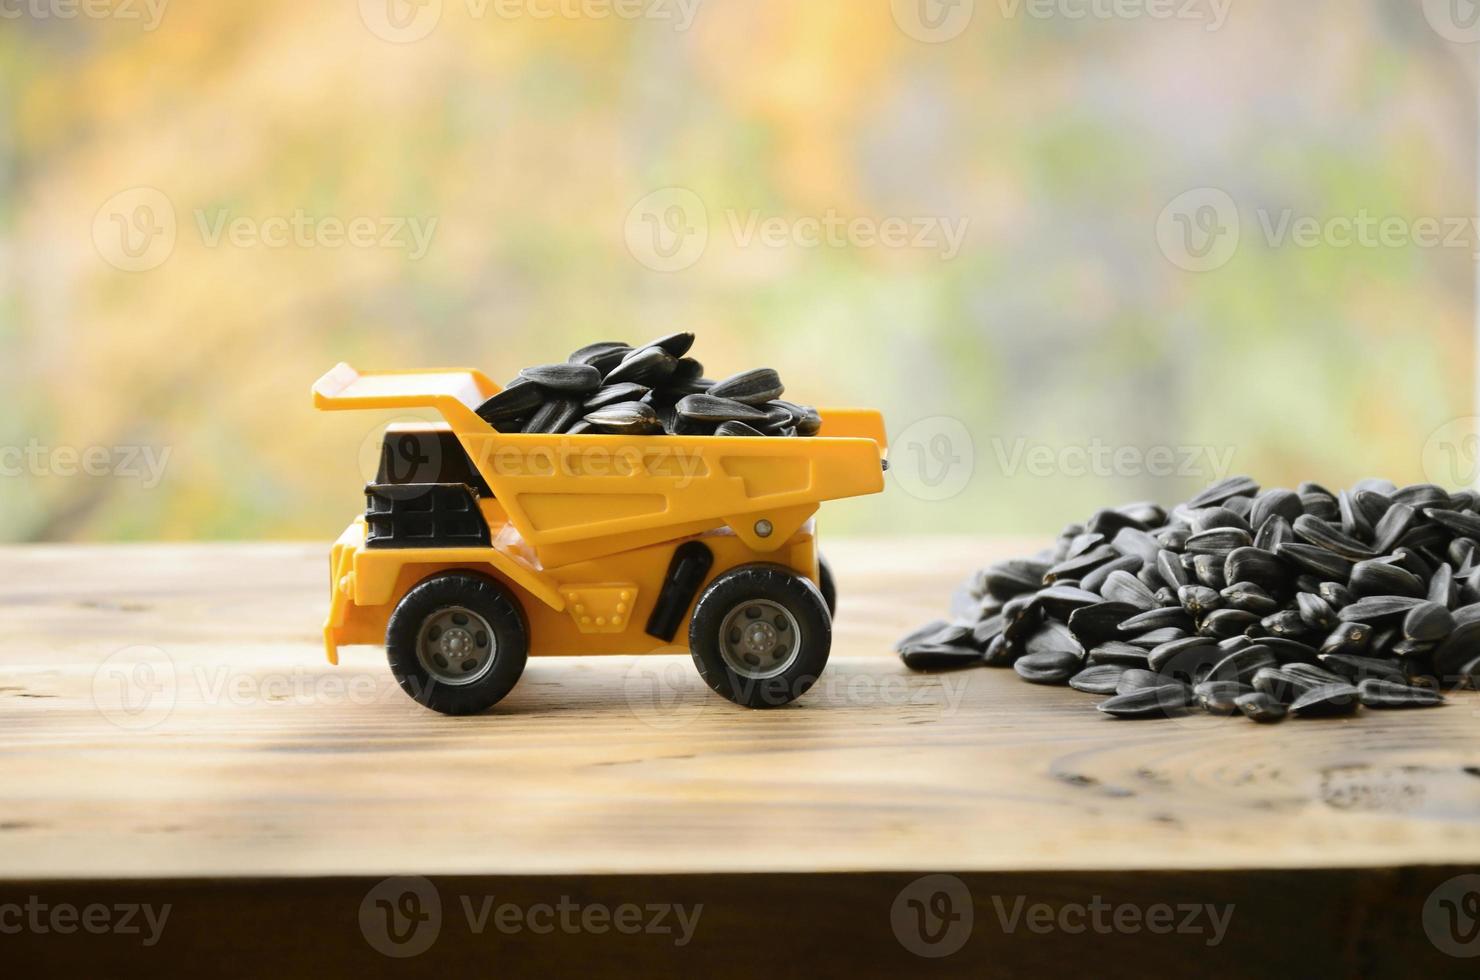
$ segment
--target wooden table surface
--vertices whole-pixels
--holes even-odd
[[[1113,721],[1092,710],[1093,696],[1023,684],[1009,670],[921,676],[905,671],[891,648],[899,634],[943,612],[953,589],[973,567],[1032,547],[1004,540],[830,541],[842,596],[831,664],[820,686],[792,707],[763,713],[736,708],[707,690],[686,657],[533,658],[515,693],[487,716],[451,720],[422,710],[396,688],[379,648],[350,648],[338,669],[324,663],[318,634],[328,589],[324,545],[50,546],[0,549],[0,883],[356,879],[405,873],[486,878],[770,874],[951,872],[975,880],[1054,874],[1090,881],[1186,881],[1188,871],[1242,881],[1279,869],[1332,869],[1333,890],[1379,879],[1402,891],[1400,868],[1480,869],[1480,694],[1459,692],[1445,708],[1266,726],[1205,716],[1146,722]]]

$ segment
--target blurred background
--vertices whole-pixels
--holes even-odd
[[[780,370],[794,401],[883,408],[895,443],[890,493],[828,507],[827,533],[1050,532],[1108,502],[1180,499],[1219,476],[1246,471],[1267,484],[1474,480],[1476,70],[1480,12],[1467,0],[482,0],[262,0],[188,4],[166,0],[5,0],[0,6],[0,468],[0,536],[13,540],[333,538],[358,508],[383,417],[312,412],[308,385],[339,359],[367,369],[470,365],[503,379],[590,342],[693,330],[712,378],[762,364]]]

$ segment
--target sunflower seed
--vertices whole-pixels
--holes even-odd
[[[1316,594],[1302,592],[1297,595],[1298,612],[1301,620],[1310,630],[1329,630],[1336,621],[1335,612],[1326,601]]]
[[[1149,667],[1149,652],[1139,647],[1119,641],[1110,641],[1098,645],[1091,649],[1087,658],[1089,663],[1095,665],[1109,665],[1145,668]]]
[[[1406,503],[1394,502],[1374,527],[1373,548],[1380,553],[1390,553],[1408,532],[1417,518],[1417,511]]]
[[[1401,683],[1406,680],[1406,674],[1397,665],[1390,661],[1368,657],[1340,654],[1323,654],[1320,658],[1321,666],[1351,683],[1356,683],[1369,677]]]
[[[1069,679],[1069,687],[1082,692],[1101,695],[1115,695],[1118,681],[1127,668],[1112,664],[1089,666]]]
[[[1128,616],[1134,614],[1136,608],[1127,604],[1111,601],[1078,607],[1068,617],[1068,630],[1086,647],[1092,647],[1100,643],[1121,639],[1122,633],[1119,624]]]
[[[1097,705],[1098,710],[1115,717],[1129,718],[1168,717],[1188,705],[1189,691],[1184,685],[1166,685],[1119,695]]]
[[[728,421],[740,421],[750,423],[765,421],[765,413],[753,407],[737,401],[708,394],[694,394],[686,396],[677,402],[676,408],[679,415],[686,419],[703,423],[722,423]]]
[[[603,387],[585,401],[583,407],[589,412],[611,405],[629,401],[639,401],[650,393],[650,389],[644,386],[630,383],[624,383]]]
[[[900,652],[901,657],[906,666],[913,670],[934,672],[945,671],[981,666],[983,662],[983,653],[973,648],[934,643],[919,643],[906,646]]]
[[[1321,653],[1359,655],[1365,652],[1372,637],[1372,626],[1358,622],[1344,622],[1338,624],[1328,636],[1321,646]]]
[[[623,342],[607,341],[585,346],[574,352],[568,358],[568,363],[593,366],[604,376],[619,364],[632,350],[631,346]]]
[[[584,411],[580,398],[553,398],[544,403],[529,420],[521,430],[526,433],[560,434],[565,432],[582,418]]]
[[[1338,611],[1353,602],[1356,597],[1347,586],[1336,582],[1324,582],[1319,585],[1317,592],[1333,609]]]
[[[650,433],[661,431],[656,413],[651,406],[641,402],[624,402],[601,408],[586,415],[586,420],[603,432],[629,435]]]
[[[1298,716],[1309,717],[1330,717],[1353,713],[1357,709],[1359,702],[1359,691],[1354,687],[1347,683],[1325,684],[1301,694],[1290,706],[1290,712]]]
[[[1237,698],[1250,693],[1255,693],[1251,687],[1246,684],[1235,681],[1217,680],[1208,680],[1193,687],[1193,694],[1197,703],[1206,711],[1212,714],[1225,716],[1234,714],[1238,709],[1236,703]]]
[[[1163,580],[1174,589],[1184,585],[1190,584],[1191,580],[1181,563],[1180,555],[1173,551],[1165,549],[1159,552],[1156,561],[1156,567]]]
[[[1456,627],[1456,622],[1453,616],[1445,606],[1430,602],[1426,602],[1412,608],[1405,617],[1403,627],[1404,636],[1409,640],[1420,642],[1437,642],[1450,634]]]
[[[1047,650],[1039,653],[1028,653],[1017,659],[1013,666],[1018,675],[1031,683],[1050,685],[1063,685],[1082,668],[1082,663],[1079,657],[1067,651],[1061,650]]]
[[[1243,610],[1261,616],[1270,614],[1280,608],[1280,602],[1259,586],[1249,582],[1237,582],[1222,590],[1220,594],[1226,605],[1232,608]]]
[[[1360,700],[1363,706],[1376,709],[1396,709],[1437,706],[1443,704],[1446,699],[1438,691],[1375,679],[1367,679],[1360,682],[1358,688]]]
[[[1275,554],[1279,557],[1316,573],[1324,578],[1344,582],[1348,579],[1354,562],[1322,548],[1306,544],[1288,542],[1276,545]]]
[[[1104,601],[1101,596],[1075,586],[1065,585],[1053,585],[1037,593],[1036,600],[1040,608],[1049,615],[1061,621],[1067,622],[1072,612],[1082,607],[1095,605]]]
[[[1303,509],[1299,496],[1291,491],[1283,489],[1270,489],[1255,498],[1249,517],[1251,527],[1262,528],[1272,517],[1279,517],[1288,524],[1303,515]]]
[[[1042,586],[1044,574],[1048,571],[1048,566],[1039,562],[1017,560],[1001,562],[991,566],[985,571],[984,584],[987,592],[994,597],[1005,600],[1026,592],[1034,591]]]
[[[1234,476],[1226,479],[1206,489],[1194,497],[1187,505],[1192,509],[1200,509],[1219,505],[1236,496],[1253,496],[1259,494],[1260,486],[1247,476]]]
[[[568,363],[559,363],[525,368],[519,373],[521,377],[550,391],[574,397],[589,396],[600,388],[602,380],[601,372],[593,366]]]
[[[1270,650],[1265,646],[1254,644],[1243,648],[1229,654],[1213,666],[1207,677],[1212,681],[1234,681],[1247,685],[1259,670],[1278,666],[1276,659]]]
[[[725,398],[752,405],[764,404],[780,397],[785,389],[777,372],[768,368],[757,368],[738,373],[715,383],[709,393],[718,398]]]
[[[1139,571],[1142,562],[1137,556],[1124,556],[1113,560],[1102,565],[1089,572],[1082,578],[1080,587],[1087,591],[1101,593],[1111,574],[1118,571],[1133,574]]]
[[[1420,510],[1427,508],[1447,508],[1450,502],[1449,494],[1442,488],[1432,484],[1416,484],[1397,490],[1390,495],[1395,501],[1406,504]]]
[[[1353,594],[1359,597],[1397,595],[1418,597],[1426,594],[1424,583],[1410,571],[1380,559],[1359,562],[1352,567],[1350,578],[1350,588]]]
[[[764,437],[764,433],[742,422],[736,421],[730,421],[720,424],[715,431],[715,435],[725,437]]]
[[[1256,615],[1239,609],[1218,609],[1203,617],[1200,624],[1199,631],[1202,635],[1221,639],[1242,633],[1259,623],[1261,619]]]
[[[498,422],[523,417],[537,410],[545,400],[546,394],[536,385],[526,383],[510,387],[506,387],[482,403],[475,412],[478,416],[491,424]]]
[[[641,384],[653,388],[658,387],[674,374],[678,359],[660,347],[652,346],[635,350],[608,372],[604,379],[607,384],[626,382]]]
[[[1128,635],[1138,635],[1168,628],[1190,630],[1193,624],[1189,616],[1179,607],[1166,607],[1152,610],[1136,614],[1118,624],[1120,631]]]
[[[1252,546],[1252,538],[1248,532],[1237,528],[1218,528],[1197,533],[1189,537],[1186,544],[1186,552],[1197,555],[1207,555],[1224,558],[1237,549]]]
[[[1166,627],[1144,633],[1129,640],[1129,642],[1148,651],[1162,645],[1190,636],[1191,631],[1175,627]]]
[[[1276,551],[1279,545],[1294,541],[1294,532],[1289,522],[1283,516],[1275,515],[1269,518],[1259,525],[1254,540],[1254,548],[1272,553]]]
[[[1389,618],[1406,615],[1413,608],[1423,603],[1421,599],[1388,595],[1363,598],[1345,607],[1337,615],[1342,622],[1359,622],[1376,625]]]
[[[1235,699],[1235,703],[1240,712],[1250,719],[1260,723],[1272,723],[1282,721],[1287,715],[1289,709],[1265,693],[1257,692],[1242,695]]]
[[[1376,555],[1372,550],[1360,541],[1319,518],[1306,514],[1297,519],[1292,526],[1297,537],[1307,543],[1354,561],[1371,558]]]
[[[1195,617],[1200,617],[1223,606],[1224,598],[1220,593],[1204,586],[1196,585],[1188,585],[1178,590],[1178,598],[1182,608]]]
[[[1108,600],[1125,603],[1142,611],[1154,609],[1157,605],[1154,593],[1135,577],[1124,571],[1114,571],[1108,577],[1100,593]]]
[[[1235,549],[1225,558],[1224,577],[1230,583],[1251,582],[1271,592],[1281,591],[1288,587],[1290,577],[1286,566],[1273,553],[1253,547]]]

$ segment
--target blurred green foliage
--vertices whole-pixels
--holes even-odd
[[[959,34],[922,40],[908,0],[643,0],[641,16],[595,16],[600,0],[287,2],[164,4],[157,22],[29,14],[0,21],[0,382],[6,395],[0,444],[12,450],[0,497],[7,539],[331,538],[355,510],[380,418],[312,413],[307,385],[339,359],[368,369],[471,364],[502,378],[592,341],[692,329],[712,377],[759,364],[778,368],[798,401],[880,407],[899,440],[888,494],[828,507],[829,532],[1048,531],[1111,500],[1179,499],[1216,474],[1211,457],[1272,484],[1425,478],[1424,445],[1447,421],[1472,415],[1474,233],[1459,246],[1295,244],[1264,232],[1282,216],[1465,219],[1475,214],[1475,53],[1433,31],[1416,2],[1242,0],[1215,26],[1210,19],[1037,17],[1001,0],[976,0]],[[1238,248],[1214,270],[1190,273],[1168,257],[1157,223],[1184,191],[1221,190],[1242,219]],[[923,247],[798,241],[830,214],[877,234],[888,221],[961,223],[961,251],[946,256],[938,234]],[[1163,476],[1136,464],[1083,469],[1073,462],[1094,447],[1196,450],[1200,463]],[[671,272],[641,243],[675,233],[670,217],[707,237],[701,255]],[[120,244],[170,221],[175,239],[163,257],[119,254]],[[158,485],[124,472],[122,448],[168,452]],[[71,475],[56,447],[107,449],[106,473]],[[375,243],[331,244],[333,226],[371,219]],[[297,214],[317,229],[305,240],[265,241]],[[423,255],[403,230],[385,240],[400,218],[431,234]],[[142,187],[168,202],[136,225]],[[701,209],[672,211],[670,187],[693,193]],[[13,465],[25,446],[40,446],[42,466]],[[772,244],[748,235],[769,220],[782,230]]]

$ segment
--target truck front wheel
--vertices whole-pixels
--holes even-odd
[[[739,705],[756,708],[778,707],[794,700],[812,687],[827,663],[831,641],[831,620],[822,595],[814,583],[779,565],[753,564],[736,567],[718,576],[698,599],[690,625],[690,650],[702,677],[718,693]]]
[[[486,711],[510,692],[522,674],[528,655],[528,628],[521,606],[502,584],[472,572],[450,572],[429,577],[408,591],[392,613],[387,629],[386,649],[391,670],[402,689],[422,705],[447,715],[467,715]]]

